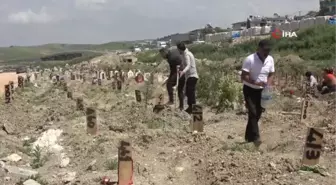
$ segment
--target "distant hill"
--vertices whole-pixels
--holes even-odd
[[[112,42],[101,44],[96,45],[92,44],[48,44],[37,46],[20,46],[0,47],[0,62],[6,62],[24,60],[33,60],[38,59],[45,56],[62,53],[63,52],[95,52],[99,53],[107,51],[122,50],[128,49],[132,47],[135,42],[131,41],[127,42]]]

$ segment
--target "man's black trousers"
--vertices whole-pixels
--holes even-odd
[[[173,88],[176,84],[177,80],[177,74],[173,74],[169,76],[168,80],[166,86],[167,84],[167,89],[169,98],[169,102],[173,103],[174,101],[174,92]],[[183,75],[179,80],[177,90],[178,90],[179,106],[179,107],[183,109],[184,105],[184,91],[183,93],[185,82],[185,78]]]
[[[193,77],[189,77],[186,82],[186,95],[188,99],[188,110],[189,112],[192,108],[192,105],[195,104],[196,104],[196,86],[198,79],[198,78]]]
[[[262,89],[255,89],[245,85],[243,87],[243,92],[246,104],[248,111],[248,121],[245,133],[245,140],[248,142],[252,142],[256,141],[260,139],[259,128],[258,122],[260,118],[262,113],[261,100]]]

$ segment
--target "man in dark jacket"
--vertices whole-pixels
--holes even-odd
[[[181,67],[182,61],[182,57],[178,50],[169,50],[165,48],[161,48],[163,49],[160,49],[160,53],[163,58],[166,59],[169,65],[170,69],[170,73],[168,78],[166,82],[165,82],[167,89],[169,98],[168,105],[173,105],[174,103],[174,92],[173,87],[176,85],[178,72],[177,71],[177,66],[180,66],[180,70],[182,70],[182,65]],[[183,110],[184,106],[184,91],[183,93],[185,83],[185,79],[186,78],[183,77],[179,78],[177,90],[178,90],[179,106],[180,110]]]

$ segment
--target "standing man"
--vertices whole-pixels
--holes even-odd
[[[183,110],[184,104],[184,91],[183,93],[185,82],[185,78],[183,77],[177,79],[178,75],[177,66],[181,67],[182,61],[182,57],[178,50],[169,50],[165,48],[161,48],[163,49],[160,49],[160,53],[163,58],[166,59],[169,65],[170,69],[170,73],[168,78],[164,83],[163,85],[167,84],[166,85],[167,89],[169,98],[167,105],[173,105],[174,103],[174,92],[173,88],[176,84],[179,79],[178,84],[177,91],[178,89],[179,106],[180,110]]]
[[[188,99],[188,107],[185,111],[190,114],[192,113],[192,105],[197,103],[196,102],[196,93],[195,95],[196,89],[196,85],[199,77],[197,72],[195,59],[193,54],[187,49],[184,43],[180,43],[176,45],[178,49],[183,56],[183,65],[185,68],[180,72],[180,76],[181,78],[185,77],[186,81],[186,95]]]
[[[262,112],[261,101],[261,97],[263,88],[272,84],[274,72],[275,72],[274,61],[273,57],[269,55],[271,49],[271,45],[268,40],[263,40],[259,42],[257,52],[250,55],[244,60],[242,68],[242,73],[241,77],[243,82],[243,92],[246,104],[248,111],[248,121],[245,134],[245,140],[248,142],[253,142],[258,147],[261,143],[259,131],[259,127],[258,122],[261,116]]]

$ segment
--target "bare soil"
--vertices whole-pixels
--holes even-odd
[[[38,181],[42,184],[58,185],[63,184],[62,180],[66,173],[76,172],[76,177],[70,184],[90,185],[99,184],[102,177],[107,176],[116,181],[117,171],[114,164],[117,154],[117,148],[120,140],[129,139],[132,143],[134,162],[134,184],[139,185],[222,185],[226,184],[241,185],[330,185],[335,184],[335,118],[329,115],[320,101],[312,108],[307,124],[300,124],[300,115],[286,115],[282,113],[290,104],[292,113],[299,113],[301,103],[293,99],[278,96],[262,118],[260,128],[263,143],[259,149],[250,144],[242,144],[247,119],[247,115],[237,115],[235,111],[216,114],[205,108],[204,114],[205,124],[205,129],[203,133],[190,133],[188,127],[190,118],[186,114],[173,110],[165,110],[161,113],[157,114],[152,113],[152,105],[155,99],[151,98],[146,108],[145,104],[136,102],[134,92],[136,86],[132,84],[121,92],[112,90],[110,81],[104,81],[102,86],[92,85],[89,80],[85,83],[67,80],[69,88],[74,94],[74,98],[83,96],[86,106],[96,107],[98,114],[98,134],[94,136],[87,135],[84,111],[76,111],[76,101],[67,98],[62,86],[52,84],[45,73],[44,79],[39,78],[36,82],[40,87],[28,86],[23,90],[17,89],[15,93],[15,100],[10,104],[0,103],[0,127],[5,123],[12,134],[0,129],[0,159],[15,153],[23,158],[17,162],[8,162],[4,164],[25,168],[31,168],[36,157],[32,156],[29,149],[29,143],[23,139],[29,137],[33,141],[40,137],[42,133],[50,129],[61,129],[63,132],[58,142],[63,148],[62,152],[70,158],[70,163],[64,167],[60,167],[60,153],[41,151],[42,155],[46,157],[46,161],[36,170],[40,175]],[[300,170],[304,144],[307,131],[307,125],[324,128],[324,144],[319,167],[309,170]],[[20,181],[20,176],[9,173],[0,168],[0,184],[11,185]],[[12,74],[5,78],[1,77],[1,86],[9,80],[15,80],[16,76]],[[157,83],[154,90],[160,87]]]

